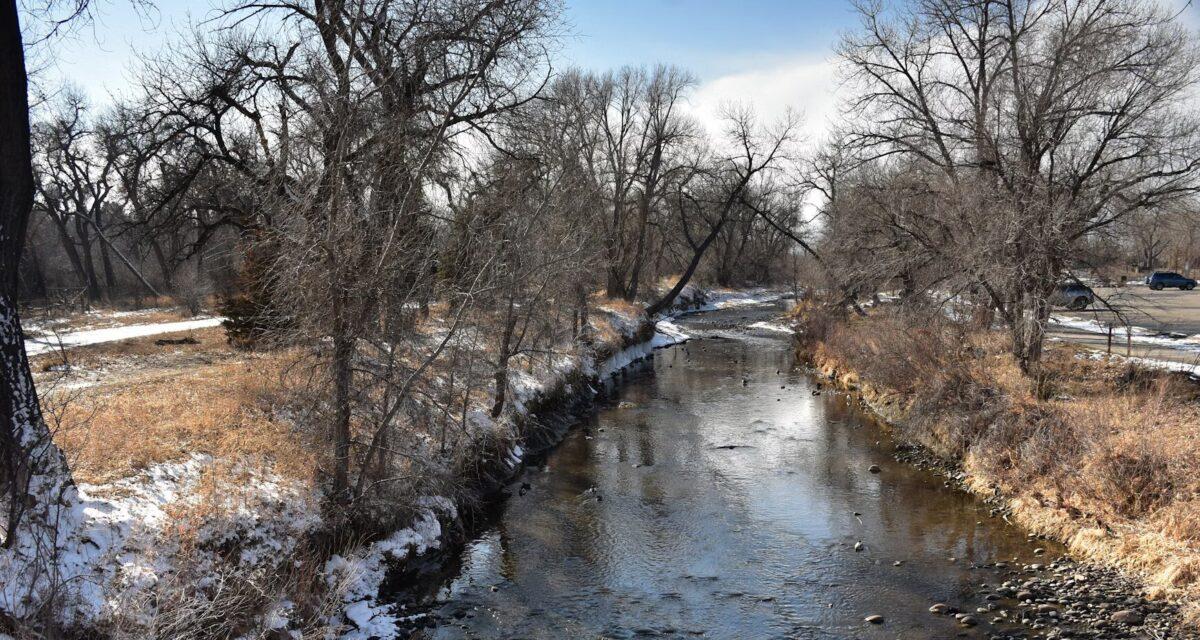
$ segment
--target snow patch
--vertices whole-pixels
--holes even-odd
[[[194,330],[218,326],[225,320],[219,316],[188,321],[134,325],[72,332],[56,336],[49,336],[27,339],[25,345],[27,354],[31,356],[61,348],[67,348],[119,341],[160,334]]]
[[[762,321],[749,325],[749,328],[791,335],[795,334],[795,330],[782,324]]]
[[[396,615],[393,606],[378,603],[379,590],[391,562],[402,560],[440,546],[442,533],[440,515],[453,519],[458,515],[455,507],[449,499],[439,496],[423,497],[418,501],[419,513],[410,526],[400,530],[348,557],[335,555],[326,562],[324,573],[327,585],[341,593],[343,605],[341,615],[353,628],[342,635],[342,640],[366,640],[373,637],[395,637],[399,634],[398,623],[402,620]]]

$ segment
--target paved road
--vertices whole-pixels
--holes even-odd
[[[1200,290],[1192,291],[1167,290],[1153,291],[1144,286],[1131,285],[1123,288],[1095,288],[1099,301],[1090,309],[1082,312],[1056,311],[1054,316],[1078,321],[1090,320],[1100,326],[1115,325],[1112,353],[1127,355],[1127,343],[1123,327],[1126,322],[1143,330],[1135,329],[1129,355],[1190,364],[1200,364]],[[1107,335],[1075,327],[1053,325],[1050,334],[1052,338],[1068,341],[1103,350],[1107,348]],[[1114,309],[1109,310],[1101,300]]]

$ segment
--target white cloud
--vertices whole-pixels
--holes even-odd
[[[789,108],[799,112],[803,117],[801,132],[803,145],[819,144],[837,113],[838,101],[838,84],[835,64],[830,55],[807,54],[767,60],[756,66],[702,82],[692,97],[691,112],[715,137],[722,132],[720,112],[724,105],[741,104],[751,106],[762,122],[768,123],[783,117]]]

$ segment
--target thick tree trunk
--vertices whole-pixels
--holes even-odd
[[[25,295],[38,299],[44,299],[47,295],[47,286],[44,268],[36,244],[30,243],[28,247],[29,267],[29,272],[32,278],[32,282],[25,283]]]
[[[1022,372],[1032,377],[1036,378],[1040,370],[1040,365],[1046,333],[1046,327],[1051,311],[1048,291],[1040,291],[1035,287],[1029,287],[1018,302],[1011,315],[1012,320],[1010,328],[1011,342],[1011,351]]]
[[[66,220],[58,216],[52,216],[56,228],[64,251],[67,255],[80,286],[87,288],[88,284],[87,276],[75,242],[68,230]]]
[[[89,300],[94,303],[102,300],[103,294],[95,268],[92,252],[92,241],[88,228],[82,217],[76,216],[76,232],[79,239],[82,252],[81,258],[86,280]]]
[[[93,223],[100,240],[100,246],[102,266],[104,271],[106,295],[106,298],[111,298],[112,294],[116,291],[116,278],[107,240],[103,233],[101,224],[98,218],[100,214],[97,214],[97,220]]]
[[[175,288],[174,281],[175,267],[167,258],[160,244],[156,238],[152,238],[150,241],[153,254],[159,267],[163,282],[164,287],[168,292],[175,293]]]
[[[53,442],[43,416],[30,372],[16,302],[17,274],[33,199],[34,186],[32,173],[26,78],[16,0],[0,0],[0,187],[0,465],[0,487],[3,491],[0,533],[3,537],[0,564],[22,572],[40,583],[26,586],[36,602],[0,602],[0,615],[24,616],[43,605],[50,579],[63,579],[56,570],[46,574],[46,567],[58,558],[57,550],[70,541],[78,513],[72,507],[77,504],[77,496],[65,458]]]

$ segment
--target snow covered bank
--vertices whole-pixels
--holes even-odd
[[[766,288],[755,288],[743,290],[716,290],[708,291],[703,294],[703,302],[694,307],[676,311],[667,315],[675,317],[688,314],[773,303],[779,300],[787,299],[792,296],[791,292]]]
[[[409,526],[382,540],[369,545],[348,557],[336,556],[326,565],[325,578],[332,589],[336,584],[343,594],[341,620],[331,620],[332,627],[340,623],[350,629],[341,636],[343,640],[365,640],[372,637],[394,637],[404,622],[412,620],[412,615],[380,600],[380,591],[390,568],[401,566],[409,559],[431,551],[443,549],[450,544],[444,524],[457,518],[460,511],[453,502],[443,497],[421,498],[421,512]],[[654,351],[687,341],[691,337],[668,317],[656,321],[621,310],[606,309],[624,345],[600,345],[600,350],[611,353],[598,361],[589,353],[559,355],[535,373],[515,371],[509,376],[513,394],[512,410],[500,419],[511,424],[523,424],[533,416],[536,407],[560,406],[581,399],[590,401],[602,386],[603,380],[652,355]],[[519,473],[529,452],[523,444],[524,438],[519,435],[498,460],[503,478],[511,479]],[[703,302],[705,293],[701,289],[693,288],[680,297],[675,310],[698,306]],[[778,294],[739,297],[730,294],[723,308],[778,299]],[[480,427],[495,431],[497,426],[487,414],[477,413],[473,419]]]
[[[237,566],[247,571],[286,561],[301,539],[320,524],[317,497],[298,483],[286,481],[268,472],[224,466],[208,455],[193,454],[182,461],[156,464],[138,474],[108,484],[78,484],[79,499],[71,515],[73,522],[62,522],[54,554],[41,554],[38,567],[0,566],[0,601],[5,611],[21,612],[20,604],[35,584],[13,576],[29,576],[36,572],[45,573],[64,606],[59,616],[66,625],[87,628],[154,616],[146,591],[164,580],[178,579],[184,568],[177,562],[186,540],[188,548],[237,549],[236,554],[204,553],[189,556],[198,563],[185,569],[201,580],[218,580],[220,564]],[[240,490],[225,490],[218,497],[205,492],[201,482],[206,472],[238,473],[243,479]]]
[[[750,324],[748,328],[791,335],[791,334],[795,334],[795,330],[782,324],[762,321]]]
[[[179,322],[145,324],[80,331],[53,336],[26,339],[25,344],[27,355],[32,356],[62,348],[68,348],[119,341],[161,334],[195,330],[219,326],[225,320],[219,316]]]

